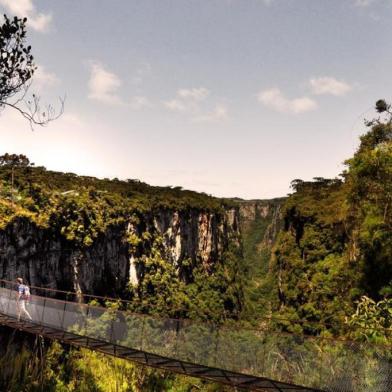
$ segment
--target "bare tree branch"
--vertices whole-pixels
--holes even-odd
[[[31,130],[34,131],[34,125],[45,126],[52,121],[56,120],[64,113],[65,97],[59,97],[60,104],[60,108],[56,111],[52,105],[47,105],[45,110],[41,110],[40,101],[40,97],[33,95],[32,100],[27,101],[23,101],[27,107],[27,110],[24,110],[16,104],[0,101],[0,106],[6,106],[12,108],[20,113],[30,124]]]
[[[29,123],[33,131],[35,125],[44,126],[60,117],[64,111],[65,98],[59,98],[60,106],[57,110],[50,104],[42,107],[40,101],[40,97],[34,94],[28,99],[27,95],[31,86],[33,75],[37,68],[34,62],[34,58],[31,54],[31,46],[25,44],[26,38],[26,23],[27,19],[15,17],[11,19],[4,15],[4,21],[0,28],[0,111],[5,107],[11,107],[22,115]],[[16,97],[16,101],[10,102],[11,97]]]

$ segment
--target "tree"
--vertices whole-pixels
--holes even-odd
[[[10,167],[11,169],[11,182],[12,198],[12,202],[14,202],[14,176],[15,168],[18,167],[27,167],[35,165],[29,161],[31,160],[29,160],[26,155],[20,154],[9,154],[7,153],[1,156],[0,157],[0,166]]]
[[[9,166],[13,167],[18,166],[25,167],[31,165],[30,161],[27,156],[26,156],[22,154],[9,154],[7,153],[1,156],[0,157],[0,166]]]
[[[348,320],[348,324],[354,327],[353,337],[375,342],[388,343],[391,335],[392,327],[392,298],[385,298],[381,301],[377,302],[363,295],[358,302],[356,312]]]
[[[57,113],[52,105],[48,105],[42,110],[39,96],[32,94],[31,98],[27,99],[27,94],[31,85],[32,78],[37,67],[34,62],[34,58],[31,52],[31,46],[26,44],[26,25],[27,19],[15,17],[11,19],[4,15],[4,21],[0,28],[0,110],[7,106],[17,110],[24,118],[28,120],[31,126],[36,125],[45,125],[51,121],[59,117],[63,112],[64,100],[60,99],[61,105],[60,109]]]
[[[379,99],[376,103],[375,108],[378,113],[382,113],[386,112],[390,114],[391,114],[391,105],[387,103],[384,99]]]
[[[345,174],[349,192],[350,215],[353,226],[353,240],[360,254],[360,262],[364,263],[365,273],[363,283],[370,297],[376,300],[380,299],[392,278],[392,262],[391,257],[392,249],[392,120],[391,105],[380,99],[376,104],[376,110],[385,114],[385,119],[378,119],[368,122],[370,130],[360,138],[361,142],[359,147],[353,158],[346,161],[349,171]]]

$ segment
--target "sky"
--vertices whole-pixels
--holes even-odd
[[[58,98],[66,96],[64,115],[47,126],[33,129],[17,112],[7,108],[0,112],[0,154],[7,152],[27,155],[34,164],[56,170],[103,178],[138,179],[154,185],[178,186],[222,197],[239,197],[247,199],[281,197],[290,192],[290,181],[297,178],[309,180],[315,177],[336,177],[344,168],[343,162],[354,153],[358,145],[358,137],[367,130],[362,120],[374,117],[374,102],[381,97],[391,101],[392,83],[392,53],[389,49],[392,35],[392,0],[55,0],[0,0],[0,13],[28,17],[28,40],[38,66],[31,89],[45,101],[59,107]]]

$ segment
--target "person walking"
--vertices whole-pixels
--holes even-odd
[[[29,299],[30,295],[30,291],[28,286],[24,284],[23,283],[23,279],[19,277],[19,278],[16,279],[17,285],[17,296],[16,300],[18,315],[18,321],[20,321],[21,316],[30,319],[28,320],[32,320],[32,318],[26,308],[26,303]]]

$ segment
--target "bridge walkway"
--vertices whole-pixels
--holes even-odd
[[[0,279],[0,324],[77,346],[87,348],[152,367],[190,376],[202,378],[236,387],[255,391],[272,392],[305,392],[309,391],[352,392],[388,392],[392,390],[392,367],[390,347],[283,334],[277,334],[265,331],[219,328],[210,324],[191,321],[156,317],[108,308],[49,297],[45,289],[36,288],[27,308],[33,320],[22,319],[18,321],[18,311],[14,283]],[[41,290],[45,296],[36,294]]]

